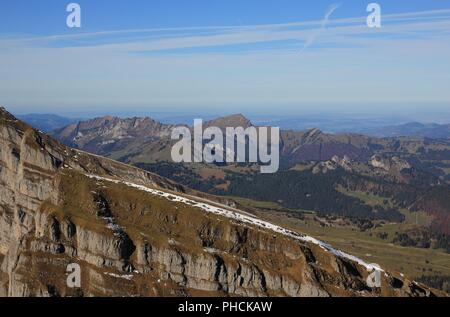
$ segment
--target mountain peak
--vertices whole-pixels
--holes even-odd
[[[234,114],[229,116],[221,117],[206,122],[204,126],[216,126],[220,128],[233,127],[240,127],[247,128],[253,125],[249,119],[247,118],[242,114]]]
[[[7,111],[5,107],[0,106],[0,118],[5,119],[16,119],[11,113]]]
[[[314,135],[323,134],[323,132],[318,128],[312,128],[308,130],[307,129],[307,133],[310,135]]]
[[[317,128],[313,128],[306,131],[305,130],[304,137],[306,141],[312,142],[321,138],[321,136],[322,136],[326,135],[319,129]]]

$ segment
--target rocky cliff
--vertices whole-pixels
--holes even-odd
[[[158,176],[103,158],[65,147],[44,134],[19,121],[3,109],[0,109],[0,296],[228,296],[430,296],[439,294],[399,275],[382,271],[380,287],[369,287],[366,279],[374,267],[314,239],[265,222],[194,192]],[[81,267],[81,287],[71,288],[67,281],[67,266],[74,263]]]
[[[162,124],[148,117],[140,118],[132,118],[122,119],[117,117],[107,116],[69,125],[54,132],[54,135],[64,144],[98,154],[104,155],[116,151],[122,151],[125,149],[129,149],[133,150],[143,144],[156,142],[161,139],[169,139],[172,126],[168,125]]]

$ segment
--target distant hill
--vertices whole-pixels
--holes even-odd
[[[209,127],[213,126],[218,127],[222,129],[226,129],[228,127],[240,127],[247,128],[253,125],[250,120],[243,115],[241,114],[233,114],[235,115],[231,115],[214,119],[206,122],[204,124],[205,127]]]
[[[53,132],[53,136],[64,144],[90,152],[107,156],[114,159],[132,164],[154,162],[158,160],[169,160],[172,142],[170,138],[170,132],[174,126],[161,123],[150,118],[131,118],[125,119],[109,116],[70,124]],[[305,131],[281,131],[281,147],[282,162],[293,165],[299,161],[318,160],[327,160],[336,155],[342,156],[346,155],[353,159],[360,158],[364,160],[368,159],[371,154],[369,147],[371,138],[360,135],[339,135],[325,134],[317,128]],[[221,128],[242,126],[246,128],[252,126],[251,121],[242,115],[238,114],[219,118],[204,122],[204,127],[216,126]]]
[[[435,123],[425,124],[417,122],[405,123],[407,124],[388,126],[365,131],[364,133],[370,135],[380,137],[397,137],[401,136],[408,137],[418,137],[435,138],[433,139],[442,138],[450,138],[450,124],[437,124]]]
[[[53,136],[64,144],[97,154],[104,155],[117,160],[132,164],[141,163],[152,163],[159,160],[169,160],[172,142],[170,138],[170,132],[174,126],[161,123],[150,118],[121,118],[110,116],[104,117],[70,124],[53,132]],[[446,156],[450,146],[447,142],[441,146],[432,147],[421,137],[402,137],[396,136],[383,139],[360,134],[328,134],[316,128],[302,131],[282,130],[280,134],[281,139],[280,156],[282,164],[286,169],[302,162],[331,160],[335,156],[344,157],[361,162],[367,162],[374,154],[394,153],[417,156],[419,152],[430,156],[437,155]],[[211,126],[217,126],[222,128],[242,126],[247,127],[252,126],[251,121],[242,115],[238,114],[219,118],[204,122],[204,128]],[[426,125],[413,123],[398,127],[399,132],[395,132],[394,127],[384,129],[385,134],[394,133],[400,134],[403,128],[405,136],[408,133],[415,135],[421,131],[425,132]],[[425,134],[430,138],[446,138],[445,125],[428,125],[429,134]],[[432,133],[432,127],[438,131]],[[436,149],[440,149],[437,153],[433,153]],[[422,126],[422,131],[418,128]]]
[[[18,115],[17,117],[21,120],[45,132],[50,132],[61,128],[76,122],[80,119],[70,118],[64,117],[52,114],[27,114],[25,115]]]

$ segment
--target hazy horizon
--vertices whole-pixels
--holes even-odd
[[[395,114],[385,115],[377,113],[328,113],[313,112],[298,114],[287,114],[279,113],[265,114],[254,112],[238,111],[206,112],[193,111],[189,112],[165,111],[140,111],[84,113],[73,114],[61,113],[50,113],[46,112],[36,113],[12,113],[22,119],[40,115],[56,115],[76,122],[110,115],[122,118],[145,117],[149,117],[162,123],[167,124],[186,124],[192,126],[194,119],[201,119],[205,121],[240,113],[248,118],[254,125],[263,125],[276,126],[286,130],[304,130],[312,128],[319,128],[325,132],[334,133],[349,132],[362,133],[371,129],[375,129],[393,126],[400,126],[404,124],[416,122],[423,124],[450,124],[450,117],[449,113],[419,113]]]
[[[188,109],[181,107],[165,108],[161,107],[137,108],[123,107],[124,110],[114,109],[94,108],[90,111],[73,109],[70,110],[62,108],[55,110],[43,108],[34,109],[30,108],[21,108],[10,107],[0,104],[0,106],[5,106],[7,110],[16,115],[56,115],[72,119],[88,119],[106,116],[115,116],[123,118],[140,117],[147,116],[158,120],[173,119],[177,117],[184,118],[202,118],[206,119],[226,116],[236,114],[242,114],[247,117],[254,120],[270,119],[275,120],[284,119],[307,118],[315,118],[323,120],[329,120],[333,119],[342,120],[355,120],[362,119],[381,120],[395,124],[401,124],[410,122],[431,123],[445,124],[450,123],[450,106],[446,107],[438,108],[434,111],[422,109],[413,110],[405,108],[405,109],[392,108],[391,111],[381,110],[375,106],[372,107],[373,111],[367,111],[362,107],[358,112],[357,110],[343,109],[336,106],[337,110],[327,110],[315,109],[311,107],[308,109],[292,109],[288,110],[273,106],[273,110],[266,108],[262,111],[257,111],[240,107],[228,107],[221,109],[210,109],[192,108]]]

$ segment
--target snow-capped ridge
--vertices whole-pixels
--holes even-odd
[[[355,256],[346,253],[340,250],[334,248],[330,245],[313,237],[295,232],[271,223],[246,214],[219,207],[203,202],[199,202],[174,194],[151,188],[141,185],[129,182],[117,180],[90,174],[86,174],[87,177],[98,180],[111,182],[117,184],[122,184],[157,196],[165,198],[171,201],[183,203],[192,207],[201,209],[207,212],[213,213],[236,221],[255,226],[272,231],[297,240],[303,242],[311,243],[316,245],[338,257],[347,259],[356,263],[366,268],[370,272],[376,270],[385,272],[378,264],[370,264]]]

